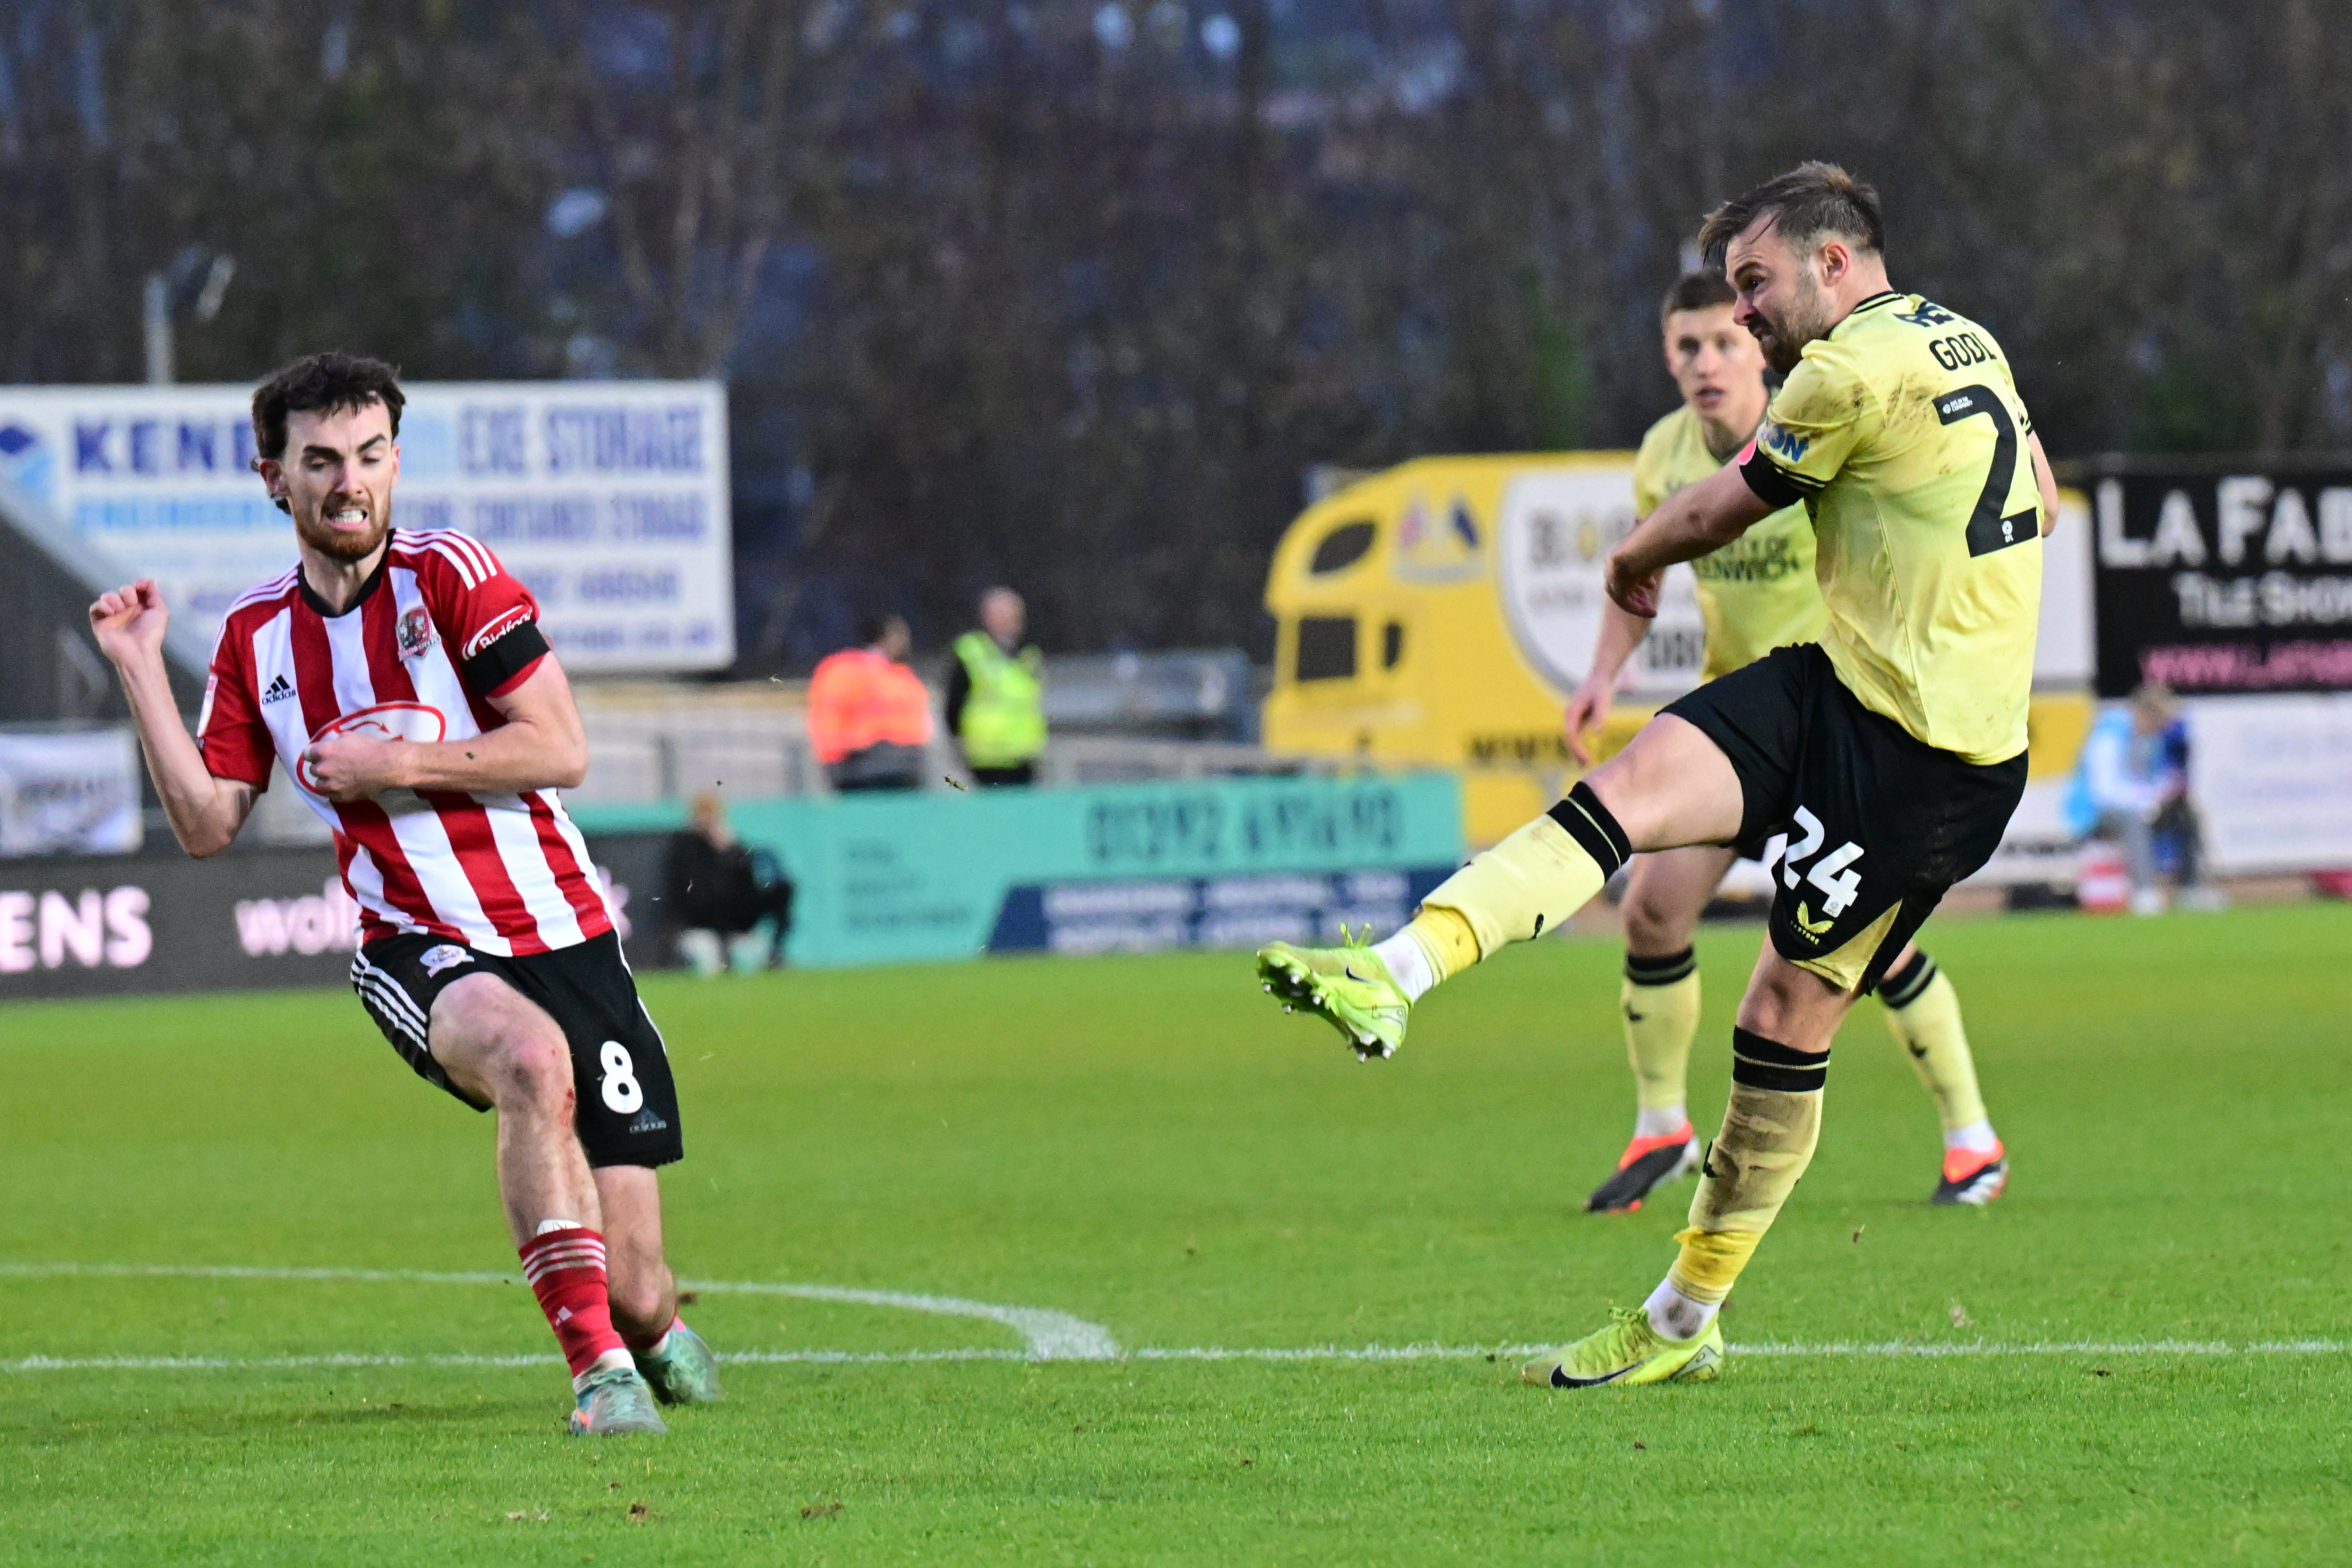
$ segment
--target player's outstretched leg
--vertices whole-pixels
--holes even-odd
[[[613,1322],[600,1198],[574,1126],[576,1098],[573,1060],[563,1033],[551,1017],[498,977],[480,973],[442,988],[432,1006],[428,1036],[432,1055],[460,1091],[497,1110],[499,1186],[527,1279],[562,1347],[572,1375],[575,1406],[568,1424],[573,1435],[657,1434],[666,1430],[647,1385]]]
[[[1528,1362],[1521,1371],[1526,1380],[1559,1388],[1714,1377],[1724,1354],[1716,1314],[1810,1162],[1818,1140],[1830,1042],[1852,997],[1782,959],[1767,945],[1734,1032],[1733,1083],[1721,1130],[1706,1155],[1675,1261],[1640,1310],[1619,1310],[1604,1328],[1563,1350]]]
[[[1936,1205],[1987,1206],[2002,1195],[2010,1173],[2004,1148],[1990,1122],[1979,1090],[1972,1056],[1955,989],[1933,959],[1916,947],[1906,947],[1877,988],[1890,1033],[1906,1051],[1922,1083],[1937,1100],[1945,1151],[1939,1182],[1929,1201]]]
[[[658,1175],[646,1166],[617,1166],[595,1169],[594,1176],[604,1212],[611,1260],[610,1301],[614,1324],[656,1400],[665,1405],[713,1403],[722,1398],[716,1358],[709,1344],[679,1318],[677,1284],[664,1257]]]
[[[1257,952],[1257,970],[1264,987],[1292,1010],[1305,1009],[1329,1021],[1362,1058],[1391,1056],[1402,1040],[1411,1007],[1431,988],[1512,942],[1528,940],[1556,927],[1589,901],[1633,852],[1624,832],[1588,783],[1579,782],[1565,800],[1469,862],[1430,894],[1411,923],[1381,944],[1318,949],[1276,942]]]

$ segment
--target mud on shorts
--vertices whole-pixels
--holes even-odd
[[[1818,643],[1785,646],[1686,695],[1664,709],[1699,727],[1727,755],[1740,780],[1745,804],[1738,842],[1748,853],[1774,833],[1787,833],[1769,922],[1770,938],[1780,956],[1843,988],[1869,992],[1949,888],[1990,859],[2023,792],[2026,756],[1981,766],[1918,741],[1891,719],[1866,709],[1843,684]]]
[[[496,976],[548,1013],[561,1028],[570,1047],[576,1095],[576,1131],[591,1167],[667,1165],[682,1158],[682,1138],[677,1094],[663,1040],[638,996],[616,934],[609,931],[578,945],[536,955],[500,957],[430,935],[401,935],[364,943],[354,956],[351,980],[370,1017],[417,1074],[478,1111],[489,1109],[454,1084],[427,1046],[427,1020],[440,990],[476,973]]]

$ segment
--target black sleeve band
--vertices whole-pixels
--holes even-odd
[[[1549,813],[1598,864],[1605,878],[1613,875],[1632,856],[1633,849],[1622,827],[1584,781],[1580,780],[1563,800],[1555,803]]]
[[[493,695],[551,650],[535,621],[520,621],[475,654],[461,661],[461,673],[468,687],[478,695],[486,697]]]
[[[1695,947],[1686,947],[1677,953],[1662,956],[1648,957],[1639,956],[1628,951],[1625,957],[1624,973],[1626,979],[1634,985],[1657,987],[1676,983],[1696,971]]]
[[[1746,1030],[1734,1027],[1733,1082],[1750,1087],[1793,1093],[1820,1092],[1825,1082],[1829,1052],[1805,1053]]]
[[[1912,961],[1907,965],[1891,971],[1879,982],[1878,993],[1883,1002],[1890,1008],[1900,1009],[1917,999],[1937,973],[1932,958],[1924,951],[1916,950]]]
[[[1805,498],[1805,493],[1772,461],[1759,442],[1740,467],[1740,474],[1753,493],[1767,504],[1777,509],[1795,505]]]

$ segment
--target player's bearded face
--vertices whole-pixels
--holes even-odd
[[[331,559],[349,562],[363,560],[383,546],[391,528],[392,491],[398,466],[388,414],[380,402],[360,409],[289,414],[287,455],[282,464],[283,496],[301,542]]]
[[[299,538],[314,549],[339,560],[362,561],[383,544],[390,529],[389,494],[381,497],[380,504],[341,491],[307,508],[298,505],[293,513]]]
[[[1804,346],[1826,335],[1832,324],[1810,261],[1797,265],[1789,282],[1771,301],[1758,299],[1749,326],[1769,367],[1784,376],[1794,370],[1800,361]]]

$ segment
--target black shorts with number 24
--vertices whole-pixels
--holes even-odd
[[[1845,988],[1868,992],[1951,886],[1990,861],[2023,793],[2026,756],[1981,766],[1919,741],[1891,719],[1865,708],[1839,678],[1825,651],[1809,643],[1783,647],[1684,696],[1664,709],[1697,727],[1726,753],[1740,780],[1745,806],[1738,842],[1749,853],[1774,833],[1788,833],[1769,925],[1774,947],[1782,956]]]
[[[637,994],[616,934],[609,931],[581,944],[537,955],[500,957],[430,935],[401,935],[365,943],[354,956],[351,979],[371,1018],[416,1073],[478,1110],[489,1109],[454,1085],[427,1046],[427,1021],[440,990],[467,976],[489,973],[548,1012],[562,1030],[569,1045],[575,1085],[577,1134],[591,1167],[667,1165],[683,1157],[677,1098],[662,1038]]]

